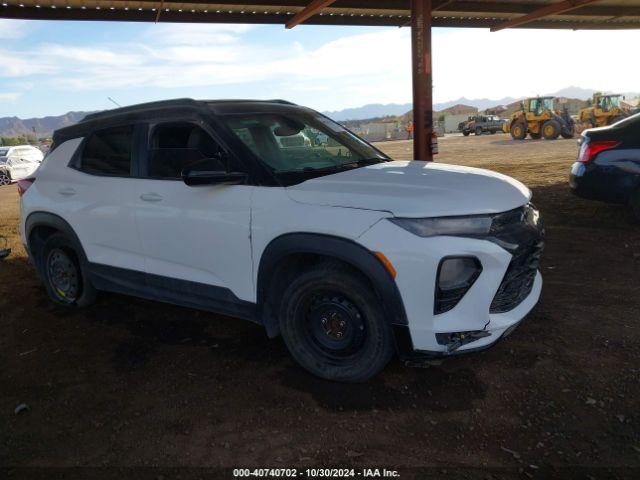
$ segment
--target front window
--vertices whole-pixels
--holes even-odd
[[[208,133],[199,126],[189,122],[176,122],[156,125],[152,131],[150,138],[148,154],[148,162],[146,176],[156,179],[180,179],[184,170],[201,171],[223,171],[227,168],[223,163],[224,156],[222,148]]]
[[[598,99],[598,107],[605,112],[609,112],[614,108],[620,108],[620,96],[605,96]]]
[[[285,184],[297,183],[306,179],[390,160],[384,154],[340,125],[321,115],[305,111],[235,114],[226,115],[222,118],[239,139]]]

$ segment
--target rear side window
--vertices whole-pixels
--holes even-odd
[[[131,168],[133,144],[133,126],[124,126],[106,129],[95,132],[91,135],[85,145],[80,162],[80,170],[91,174],[121,176],[131,176]]]

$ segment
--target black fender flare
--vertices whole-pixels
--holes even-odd
[[[66,235],[76,252],[83,267],[87,268],[88,262],[83,246],[74,230],[68,222],[58,215],[48,212],[39,212],[32,212],[27,218],[25,222],[25,236],[27,244],[26,246],[29,256],[36,268],[40,276],[41,274],[41,267],[38,256],[39,252],[35,251],[31,243],[33,230],[38,227],[46,227],[54,229]]]
[[[275,272],[279,262],[290,255],[305,253],[321,255],[337,259],[350,265],[359,271],[369,279],[380,298],[385,312],[385,316],[391,325],[401,325],[405,327],[408,323],[404,307],[398,287],[390,273],[377,257],[370,251],[361,245],[351,240],[326,234],[304,233],[289,233],[275,238],[268,244],[260,258],[257,280],[257,302],[264,309],[271,277]],[[274,334],[279,330],[279,326],[270,324],[277,320],[268,315],[263,315],[263,320],[268,333]]]

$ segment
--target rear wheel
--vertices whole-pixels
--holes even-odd
[[[77,253],[69,240],[63,234],[52,234],[45,242],[39,256],[39,262],[43,275],[46,290],[52,300],[59,305],[83,307],[94,302],[96,295],[96,291],[89,281],[79,262]]]
[[[11,183],[11,179],[9,175],[6,171],[0,171],[0,186],[8,185]]]
[[[559,124],[556,120],[548,120],[543,124],[542,129],[542,135],[545,140],[555,140],[560,134],[561,128]]]
[[[470,135],[470,131],[466,130],[462,130],[464,131],[462,132],[464,136],[468,136]]]
[[[527,130],[525,126],[522,122],[516,122],[511,125],[510,129],[510,133],[513,139],[518,140],[524,140],[527,134]]]
[[[284,341],[295,360],[303,367],[312,373],[325,379],[352,382],[365,381],[379,372],[389,361],[393,354],[393,341],[391,329],[383,314],[383,307],[366,280],[354,271],[340,265],[328,263],[316,267],[301,275],[290,284],[283,296],[280,313],[280,327]]]

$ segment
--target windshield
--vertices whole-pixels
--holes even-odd
[[[312,177],[390,160],[384,154],[340,125],[321,115],[308,111],[286,111],[288,112],[232,114],[222,116],[223,120],[244,144],[270,168],[276,176]]]
[[[598,99],[598,107],[602,109],[603,111],[607,112],[614,108],[620,108],[620,96],[603,96]]]

